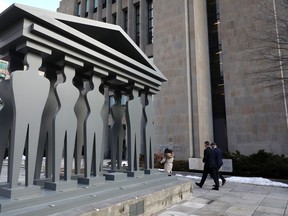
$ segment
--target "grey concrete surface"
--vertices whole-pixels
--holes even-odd
[[[263,186],[248,184],[231,182],[227,181],[226,184],[217,191],[211,190],[213,183],[212,179],[208,178],[202,188],[195,185],[195,180],[191,180],[194,182],[193,187],[193,195],[189,200],[181,202],[153,215],[154,216],[198,216],[202,215],[217,216],[288,216],[288,188],[272,186]]]
[[[199,180],[190,179],[193,183],[193,193],[191,198],[167,208],[157,213],[152,214],[151,216],[200,216],[204,215],[215,216],[288,216],[288,188],[273,186],[264,186],[241,183],[229,182],[229,178],[224,186],[220,187],[219,191],[212,191],[213,181],[209,176],[201,189],[195,185],[195,181],[201,181]],[[184,175],[201,176],[201,173],[178,173]],[[81,211],[76,212],[73,210],[73,215],[82,215]],[[20,179],[24,179],[24,173],[21,172]],[[7,162],[5,159],[3,172],[6,172],[5,165]],[[172,173],[177,175],[177,172]],[[3,179],[3,175],[0,179]],[[23,162],[22,166],[24,166]]]

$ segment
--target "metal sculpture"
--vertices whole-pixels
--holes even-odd
[[[2,108],[0,112],[0,172],[2,167],[4,150],[8,147],[8,175],[5,182],[1,182],[0,197],[13,198],[41,193],[40,185],[47,189],[58,191],[63,187],[75,187],[79,184],[89,184],[93,181],[99,182],[109,178],[103,168],[104,153],[107,149],[109,136],[111,144],[112,171],[118,171],[122,176],[133,177],[137,174],[145,175],[144,168],[140,168],[139,159],[142,144],[145,150],[145,170],[153,169],[153,161],[154,135],[152,95],[160,91],[161,83],[167,80],[119,26],[109,25],[64,14],[48,12],[22,5],[14,4],[0,15],[0,59],[10,61],[11,80],[0,80],[0,97],[2,101]],[[128,170],[121,169],[123,143],[124,137],[127,141],[128,149]],[[26,156],[24,169],[25,173],[24,185],[19,183],[19,174],[21,169],[22,157],[24,151]],[[110,109],[108,99],[113,92],[116,103]],[[124,107],[121,103],[121,95],[129,96],[129,100]],[[141,105],[141,97],[145,97],[145,103]],[[122,119],[127,129],[123,130]],[[81,167],[82,156],[85,163]],[[84,155],[81,154],[84,147]],[[40,173],[44,168],[44,174]]]
[[[18,184],[18,177],[20,173],[20,168],[25,145],[26,147],[26,156],[29,160],[26,160],[26,177],[25,186],[32,186],[33,184],[36,159],[38,143],[42,113],[48,96],[50,83],[47,79],[38,74],[38,70],[42,64],[42,60],[40,56],[30,52],[25,55],[25,64],[29,68],[25,71],[20,70],[12,72],[11,79],[11,84],[13,95],[13,106],[14,110],[13,127],[11,135],[10,151],[9,158],[10,156],[9,163],[11,163],[11,172],[9,172],[9,188],[15,188]]]
[[[122,123],[123,117],[125,113],[125,109],[121,104],[121,96],[122,96],[120,91],[115,91],[114,96],[115,100],[115,104],[113,105],[111,109],[111,113],[113,120],[113,122],[111,126],[110,131],[111,137],[110,135],[111,147],[111,169],[113,170],[117,170],[121,169],[122,161],[123,149],[124,133],[124,129]]]

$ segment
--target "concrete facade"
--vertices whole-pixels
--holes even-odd
[[[177,156],[184,158],[193,157],[191,156],[199,157],[203,151],[202,147],[203,140],[213,140],[211,96],[209,67],[208,42],[207,29],[202,27],[207,25],[205,1],[181,1],[181,3],[171,0],[163,1],[155,1],[155,23],[154,62],[164,71],[169,81],[163,85],[163,92],[156,99],[156,133],[158,140],[158,144],[165,145],[168,141],[172,144]]]
[[[209,60],[209,48],[207,26],[207,3],[212,1],[192,0],[153,0],[153,43],[148,44],[147,35],[147,6],[149,1],[129,0],[118,0],[114,3],[110,0],[90,1],[90,8],[87,15],[82,7],[80,16],[120,25],[135,42],[136,40],[136,8],[140,7],[140,35],[139,46],[148,57],[153,57],[153,61],[169,80],[163,85],[161,93],[155,97],[156,115],[155,121],[156,131],[156,147],[159,151],[165,146],[172,146],[176,153],[176,159],[186,159],[190,157],[202,157],[202,144],[205,140],[216,141],[220,148],[233,152],[237,150],[244,154],[254,153],[261,149],[278,154],[288,155],[287,138],[287,115],[283,101],[272,96],[278,92],[275,88],[265,88],[264,84],[254,82],[254,76],[248,75],[264,66],[263,62],[252,62],[253,52],[250,38],[255,31],[260,30],[261,26],[255,17],[264,16],[258,9],[264,2],[260,0],[243,0],[239,1],[217,0],[217,16],[220,20],[219,29],[219,44],[221,44],[221,69],[224,87],[223,96],[226,104],[222,105],[224,112],[224,118],[220,119],[221,124],[215,124],[218,119],[211,116],[216,107],[212,108]],[[62,0],[57,11],[77,15],[77,7],[79,0]],[[273,8],[273,0],[264,3],[269,8]],[[97,11],[93,12],[94,2],[97,2]],[[86,1],[82,0],[80,5],[85,5]],[[102,8],[106,1],[106,7]]]
[[[223,70],[224,76],[227,126],[227,130],[229,146],[229,151],[233,152],[238,150],[242,153],[250,154],[256,152],[261,149],[277,154],[284,154],[288,155],[287,141],[288,137],[287,118],[283,99],[276,97],[282,91],[280,82],[275,86],[267,87],[267,83],[260,83],[256,81],[257,77],[252,73],[266,69],[269,62],[253,60],[257,58],[252,38],[254,36],[260,37],[263,30],[263,24],[270,25],[259,20],[255,17],[263,17],[261,8],[266,8],[273,9],[273,1],[244,0],[235,2],[224,0],[220,2],[220,34],[221,32]],[[275,29],[274,23],[272,23],[271,29]]]

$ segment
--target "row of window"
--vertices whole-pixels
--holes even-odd
[[[89,6],[89,0],[86,0],[85,3],[85,14],[86,18],[88,16]],[[81,14],[81,2],[78,2],[77,9],[77,16],[80,16]],[[94,13],[97,12],[98,2],[98,0],[94,0]],[[107,0],[102,0],[102,9],[106,8],[107,6]],[[112,0],[112,4],[116,3],[116,0]]]
[[[148,44],[151,44],[153,41],[153,0],[147,0],[147,5],[148,21],[147,19],[148,29],[147,36],[148,40]],[[140,8],[139,4],[135,4],[137,5],[134,5],[135,9],[135,41],[138,46],[140,43]],[[123,11],[123,26],[122,26],[125,32],[129,31],[128,30],[128,11],[126,7]],[[89,7],[89,0],[86,0],[85,5],[85,17],[88,17]],[[112,19],[111,23],[116,25],[117,16],[116,12],[112,14]],[[78,2],[77,9],[77,16],[81,16],[81,2]],[[98,0],[94,0],[94,13],[97,12],[98,2]],[[102,8],[106,8],[107,6],[107,0],[102,0]],[[101,20],[106,23],[106,17],[105,17]],[[112,0],[112,4],[116,3],[116,0]]]

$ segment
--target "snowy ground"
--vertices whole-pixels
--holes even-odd
[[[269,186],[273,186],[284,187],[288,188],[288,184],[287,184],[280,182],[272,181],[268,179],[260,177],[239,177],[231,176],[229,177],[225,177],[226,181],[229,182],[242,183],[258,185]],[[198,181],[202,180],[201,179],[202,174],[199,175],[201,175],[200,177],[198,176],[188,175],[176,174],[176,176],[184,177]],[[159,169],[159,171],[164,172],[164,170],[163,169]],[[219,180],[221,181],[220,178]]]
[[[238,177],[230,176],[232,177],[227,177],[225,178],[227,182],[231,182],[244,183],[258,185],[269,186],[273,186],[284,187],[288,188],[288,184],[283,183],[269,180],[269,179],[264,178],[260,177]],[[181,176],[192,179],[199,180],[202,178],[198,176],[185,175],[177,174],[175,175],[177,176]]]

